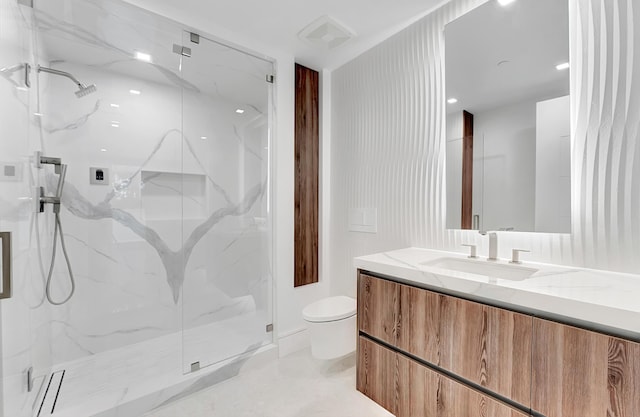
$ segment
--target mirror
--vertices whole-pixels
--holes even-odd
[[[447,228],[456,229],[501,230],[566,233],[571,232],[571,160],[569,46],[569,16],[567,0],[491,0],[447,25],[445,29],[447,132],[446,142]]]

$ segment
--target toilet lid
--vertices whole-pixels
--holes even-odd
[[[302,312],[305,320],[311,322],[327,322],[334,321],[350,317],[355,315],[357,309],[356,300],[350,297],[344,296],[336,296],[334,297],[324,298],[307,306]]]

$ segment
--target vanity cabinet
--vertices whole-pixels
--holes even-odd
[[[529,417],[529,415],[451,379],[405,356],[368,339],[360,336],[358,342],[358,358],[357,389],[398,417]]]
[[[357,389],[399,417],[520,417],[530,415],[549,417],[640,417],[640,344],[600,333],[427,290],[359,272],[358,281],[358,310],[359,332],[357,370]]]
[[[359,277],[358,316],[360,331],[465,379],[528,407],[530,403],[532,318],[528,316],[374,277],[361,273]]]
[[[540,319],[534,319],[532,403],[533,410],[547,417],[633,417],[640,416],[640,344],[594,332]]]

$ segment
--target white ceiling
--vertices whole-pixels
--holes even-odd
[[[221,27],[275,49],[293,54],[298,62],[316,69],[333,69],[345,63],[432,10],[446,1],[440,0],[271,0],[217,0],[213,1],[193,0],[127,0],[132,3],[158,10],[175,10],[175,16],[184,16],[185,12],[200,18],[195,21],[206,21],[209,25]],[[298,38],[298,33],[315,20],[324,15],[329,15],[354,31],[358,35],[341,46],[327,51],[309,45]]]

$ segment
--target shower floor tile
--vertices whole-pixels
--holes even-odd
[[[355,354],[339,361],[326,362],[313,359],[308,349],[280,359],[258,369],[254,369],[207,389],[148,413],[143,417],[331,417],[392,417],[394,416],[360,393],[355,388]]]
[[[156,338],[121,348],[103,352],[56,366],[54,371],[65,370],[65,376],[53,414],[44,413],[40,416],[51,415],[55,417],[84,417],[137,416],[172,397],[190,389],[193,384],[203,384],[197,380],[233,361],[233,358],[208,367],[203,366],[230,355],[232,346],[257,346],[255,328],[257,323],[264,327],[260,315],[248,315],[187,330]],[[185,354],[202,360],[203,369],[196,373],[189,373],[190,362],[184,358]],[[262,350],[269,350],[270,343],[264,342]],[[189,347],[183,350],[183,343]]]

